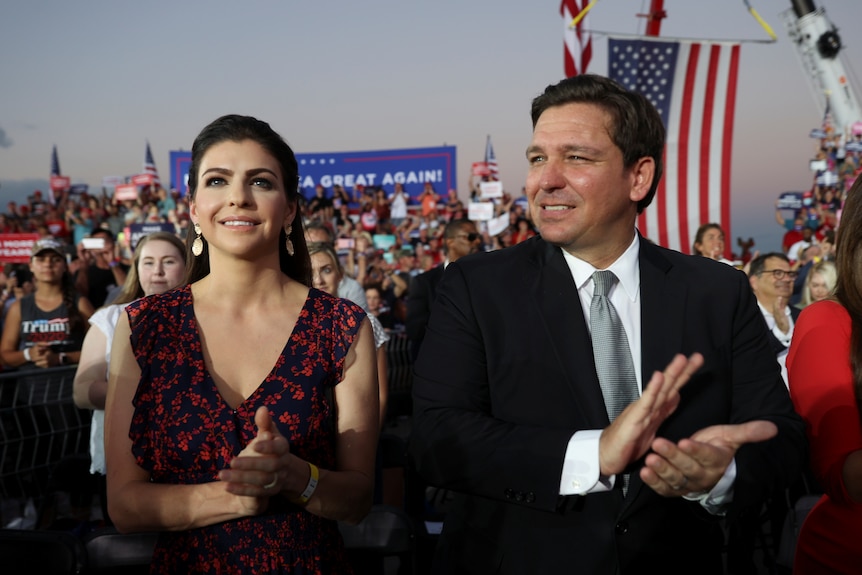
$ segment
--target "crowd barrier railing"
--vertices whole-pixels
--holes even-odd
[[[72,400],[72,389],[76,366],[0,372],[0,499],[3,503],[2,509],[7,512],[10,502],[33,502],[37,509],[48,492],[52,469],[62,460],[70,456],[88,455],[91,412],[77,408]]]

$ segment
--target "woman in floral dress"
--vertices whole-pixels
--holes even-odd
[[[359,522],[371,507],[378,424],[378,397],[373,333],[360,307],[310,287],[310,264],[297,203],[298,164],[290,148],[266,123],[247,116],[223,116],[206,127],[194,142],[189,178],[190,214],[194,228],[189,237],[189,285],[172,293],[147,297],[130,305],[117,327],[110,371],[106,416],[106,443],[109,513],[120,531],[161,530],[151,569],[152,573],[350,573],[336,521]]]

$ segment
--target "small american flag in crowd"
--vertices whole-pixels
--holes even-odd
[[[686,253],[691,252],[694,235],[700,223],[714,222],[720,224],[728,238],[732,237],[730,229],[730,196],[732,140],[740,47],[738,43],[721,43],[654,40],[641,37],[635,39],[609,38],[609,77],[626,87],[645,95],[658,109],[667,131],[665,154],[665,171],[653,203],[639,218],[638,227],[642,234],[663,246]]]
[[[153,185],[157,188],[161,185],[159,177],[153,158],[149,143],[147,141],[146,148],[146,152],[145,159],[143,167],[143,174],[151,174],[153,177]]]
[[[488,135],[486,145],[485,160],[489,173],[490,178],[494,181],[499,181],[499,169],[492,145],[490,135]]]

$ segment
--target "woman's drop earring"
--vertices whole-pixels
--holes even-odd
[[[293,256],[295,252],[294,246],[292,241],[290,237],[292,230],[292,225],[289,224],[285,229],[286,237],[286,242],[285,246],[289,256]]]
[[[191,250],[194,256],[198,257],[202,254],[203,250],[203,242],[201,232],[201,228],[199,224],[195,222],[194,227],[194,233],[197,235],[193,242]]]

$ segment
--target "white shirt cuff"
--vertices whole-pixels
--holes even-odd
[[[732,459],[723,476],[710,492],[706,493],[693,493],[682,496],[686,499],[692,501],[699,501],[702,507],[711,514],[721,516],[725,515],[727,507],[733,500],[733,487],[736,476],[736,464],[735,459]]]
[[[599,442],[603,430],[582,430],[575,433],[570,439],[566,451],[560,483],[560,495],[578,495],[610,491],[614,484],[614,477],[605,477],[600,475]]]

